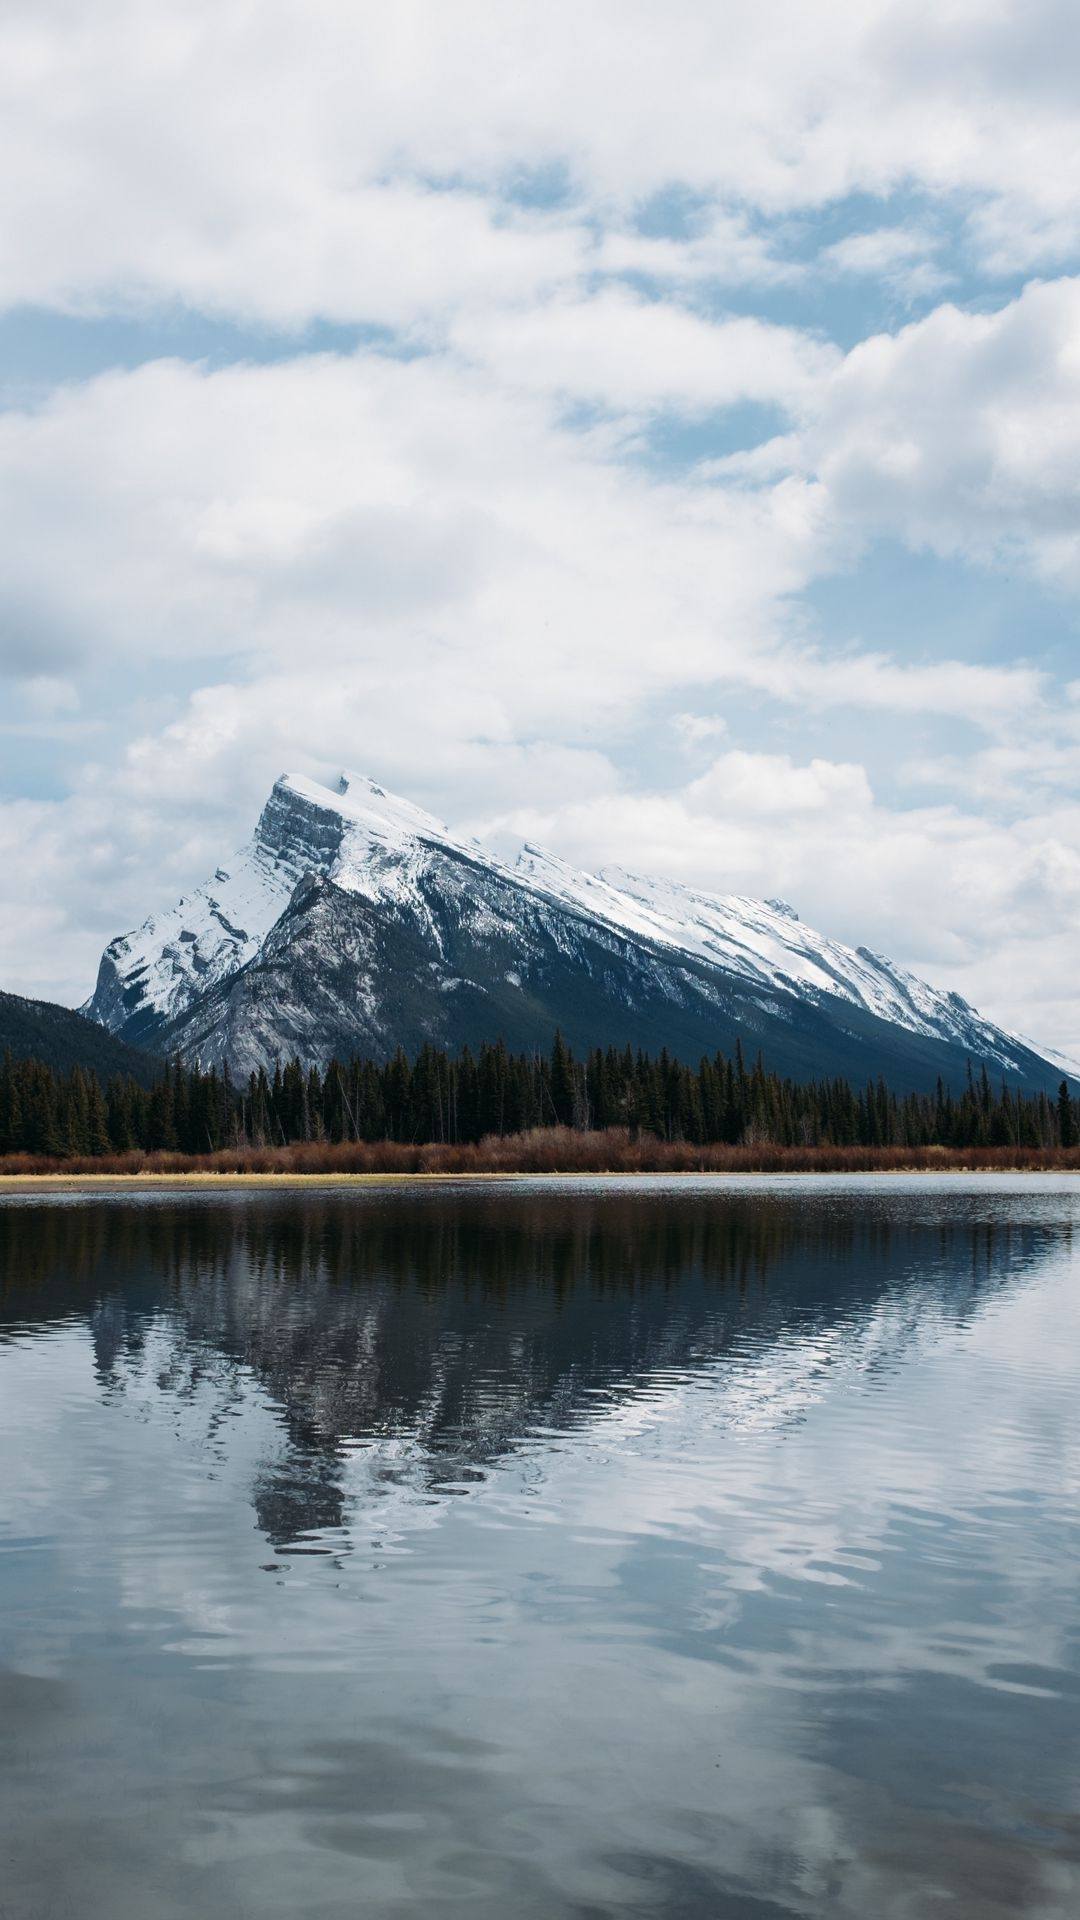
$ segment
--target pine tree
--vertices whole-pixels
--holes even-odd
[[[0,1073],[0,1153],[16,1152],[21,1149],[25,1134],[22,1099],[18,1075],[11,1053],[6,1051]]]
[[[1061,1148],[1072,1148],[1076,1143],[1076,1132],[1073,1107],[1067,1080],[1063,1079],[1060,1083],[1057,1108],[1058,1120],[1058,1140]]]
[[[110,1149],[107,1109],[100,1082],[95,1075],[89,1079],[87,1091],[87,1140],[89,1154],[98,1157],[108,1153]]]
[[[550,1094],[556,1124],[568,1127],[574,1125],[575,1107],[575,1090],[570,1055],[561,1033],[557,1029],[552,1046],[550,1061]]]
[[[174,1120],[173,1085],[170,1075],[166,1072],[151,1091],[148,1119],[148,1133],[146,1144],[152,1150],[175,1150],[178,1144]]]

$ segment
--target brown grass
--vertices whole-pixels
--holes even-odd
[[[855,1147],[701,1146],[637,1136],[620,1129],[591,1133],[551,1128],[507,1137],[489,1137],[478,1145],[400,1144],[391,1142],[343,1144],[315,1143],[279,1147],[230,1149],[203,1155],[145,1151],[67,1159],[17,1153],[0,1159],[0,1180],[48,1176],[129,1178],[274,1176],[291,1180],[313,1176],[344,1177],[687,1172],[748,1173],[795,1173],[942,1171],[1080,1171],[1080,1149]]]

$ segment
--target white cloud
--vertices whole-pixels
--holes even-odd
[[[881,279],[909,301],[938,292],[954,277],[936,258],[942,246],[942,238],[922,228],[901,224],[853,232],[824,249],[820,259],[825,265],[840,274]]]
[[[825,249],[822,258],[839,271],[858,275],[882,273],[919,259],[935,249],[935,241],[925,231],[907,226],[898,225],[852,232]]]
[[[710,321],[679,307],[637,299],[622,290],[609,290],[589,299],[557,302],[525,312],[495,314],[482,321],[471,318],[457,341],[463,353],[490,368],[506,386],[594,401],[619,410],[668,407],[690,414],[728,407],[744,400],[771,402],[783,407],[803,406],[840,360],[838,350],[802,331],[746,317]]]
[[[0,118],[7,202],[0,210],[0,299],[103,310],[149,298],[290,326],[316,314],[408,326],[480,300],[514,301],[561,283],[589,260],[588,230],[611,229],[611,258],[631,264],[626,215],[677,184],[702,197],[710,213],[689,232],[684,250],[638,246],[639,264],[678,280],[713,271],[759,279],[776,255],[755,243],[744,210],[773,214],[818,207],[846,194],[916,190],[954,198],[971,216],[971,238],[997,267],[1061,257],[1080,235],[1073,185],[1078,111],[1074,89],[1062,84],[1075,31],[1060,0],[998,6],[874,0],[843,10],[826,0],[733,0],[720,11],[693,0],[601,0],[586,10],[551,0],[541,20],[525,0],[504,0],[496,33],[482,0],[401,0],[393,8],[358,8],[349,0],[313,0],[301,12],[285,0],[191,0],[181,15],[164,0],[100,0],[90,13],[58,0],[9,0],[0,23]],[[506,193],[524,180],[556,171],[570,182],[569,213],[507,216]]]
[[[761,660],[758,682],[776,698],[800,702],[808,708],[819,710],[842,705],[901,716],[928,714],[971,722],[990,731],[1013,725],[1042,709],[1047,677],[1036,668],[1022,664],[995,666],[947,660],[904,665],[880,653],[796,651],[788,649]]]
[[[867,500],[845,500],[843,433],[816,475],[754,489],[657,480],[557,424],[547,395],[440,358],[401,362],[359,353],[211,372],[168,361],[59,391],[37,412],[0,414],[0,500],[11,551],[11,589],[66,637],[84,672],[173,661],[211,685],[217,661],[229,659],[250,711],[258,702],[250,684],[279,689],[284,711],[307,739],[319,738],[325,704],[382,740],[395,739],[403,715],[428,754],[438,739],[586,738],[659,692],[722,683],[821,710],[837,705],[966,716],[990,728],[1040,704],[1044,681],[1035,668],[936,661],[914,666],[856,650],[839,655],[791,641],[789,599],[861,539]],[[768,331],[734,323],[744,357],[715,376],[744,386],[762,375]],[[823,411],[838,410],[828,381],[844,386],[847,364],[825,379]],[[861,431],[858,410],[843,395],[840,410],[853,438]],[[780,359],[799,378],[800,335]]]
[[[865,769],[857,764],[834,763],[819,758],[800,766],[787,755],[751,753],[737,748],[715,760],[709,770],[686,789],[686,803],[692,810],[721,816],[729,812],[740,818],[772,817],[790,820],[792,816],[869,807],[873,799]]]
[[[728,732],[728,723],[723,716],[716,714],[696,714],[692,712],[680,712],[673,716],[672,724],[680,740],[689,748],[695,748],[722,737]]]
[[[80,703],[77,689],[70,680],[50,675],[41,674],[30,676],[22,682],[21,690],[24,701],[31,712],[41,718],[48,719],[77,711]]]
[[[791,481],[766,494],[659,483],[553,423],[549,405],[461,366],[355,355],[208,372],[172,361],[60,391],[37,413],[0,415],[0,497],[19,594],[47,611],[87,662],[234,658],[270,673],[302,658],[310,671],[453,685],[452,709],[473,700],[476,729],[594,723],[601,714],[628,710],[650,688],[758,671],[743,664],[767,640],[778,603],[819,564],[823,538],[812,489]]]
[[[800,472],[823,488],[830,515],[849,528],[893,534],[913,547],[986,564],[1026,565],[1048,582],[1075,591],[1080,585],[1080,280],[1070,278],[1031,285],[996,312],[969,313],[947,304],[894,335],[879,334],[856,345],[814,395],[803,429],[716,466],[717,473],[772,480],[780,472]]]
[[[707,221],[680,237],[647,234],[631,229],[612,227],[600,235],[592,263],[596,271],[618,275],[639,275],[651,280],[693,285],[704,281],[765,287],[796,284],[806,273],[801,264],[782,258],[768,235],[755,229],[744,214],[713,209]]]

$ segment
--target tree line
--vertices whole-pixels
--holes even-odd
[[[411,1061],[401,1050],[385,1064],[361,1057],[306,1069],[295,1059],[236,1086],[226,1074],[172,1061],[149,1090],[128,1077],[101,1078],[81,1067],[64,1074],[39,1061],[5,1058],[0,1066],[0,1152],[83,1158],[141,1150],[203,1154],[225,1148],[287,1146],[308,1141],[464,1144],[558,1126],[588,1133],[617,1127],[671,1142],[786,1147],[1075,1147],[1080,1141],[1080,1107],[1063,1080],[1056,1098],[993,1085],[984,1063],[957,1094],[939,1079],[933,1092],[897,1094],[880,1078],[858,1088],[841,1078],[798,1083],[768,1071],[760,1057],[749,1066],[740,1047],[731,1058],[718,1053],[691,1067],[668,1056],[607,1048],[576,1057],[558,1034],[549,1053],[510,1053],[501,1042],[454,1054],[427,1046]]]

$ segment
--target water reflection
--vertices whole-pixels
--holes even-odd
[[[1075,1198],[1069,1189],[928,1184],[736,1193],[716,1186],[294,1194],[0,1207],[0,1798],[14,1911],[137,1914],[804,1915],[1071,1915],[1077,1904],[1078,1669]]]
[[[816,1208],[781,1197],[691,1197],[674,1206],[668,1193],[531,1193],[478,1196],[466,1190],[409,1197],[275,1194],[220,1203],[173,1201],[0,1210],[0,1331],[80,1318],[91,1332],[98,1378],[108,1397],[142,1392],[151,1361],[156,1392],[188,1400],[210,1388],[216,1430],[247,1376],[260,1381],[279,1411],[290,1442],[289,1461],[263,1473],[254,1490],[260,1524],[277,1546],[343,1527],[346,1495],[341,1468],[357,1440],[408,1440],[407,1475],[418,1488],[457,1491],[529,1434],[561,1432],[635,1397],[662,1394],[725,1358],[742,1362],[728,1384],[730,1417],[798,1418],[802,1375],[833,1364],[831,1339],[841,1331],[843,1359],[873,1369],[894,1363],[927,1315],[961,1322],[1072,1230],[1006,1214],[980,1220],[946,1205],[935,1219],[858,1206]],[[794,1362],[769,1391],[779,1348]]]

